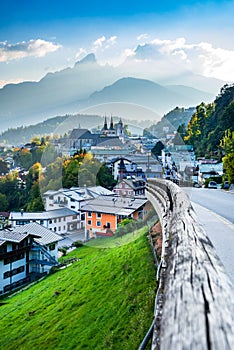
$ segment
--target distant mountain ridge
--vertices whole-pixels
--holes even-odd
[[[69,113],[78,113],[83,109],[88,108],[93,105],[112,102],[124,102],[136,104],[152,109],[157,113],[162,114],[179,105],[187,107],[192,105],[196,105],[202,101],[209,102],[214,96],[206,92],[193,89],[191,87],[163,86],[149,80],[130,77],[123,77],[123,72],[117,67],[113,67],[108,65],[102,66],[98,64],[94,54],[89,54],[82,60],[76,63],[73,68],[67,68],[54,73],[49,73],[38,82],[25,82],[17,84],[9,84],[0,89],[0,105],[1,131],[11,127],[15,127],[40,122],[45,119],[56,115],[61,115]]]
[[[146,106],[161,115],[177,106],[186,107],[197,105],[201,101],[205,100],[211,101],[214,97],[212,94],[188,87],[184,86],[163,86],[149,80],[130,77],[126,77],[118,80],[114,83],[97,92],[95,92],[84,102],[83,106],[87,106],[111,102],[127,102],[139,105]]]
[[[59,135],[63,135],[67,133],[75,128],[84,128],[90,130],[94,128],[100,129],[103,127],[105,118],[98,115],[74,114],[72,115],[67,115],[50,118],[42,122],[36,124],[23,127],[11,128],[7,130],[0,134],[0,143],[6,143],[13,146],[22,146],[30,141],[34,137],[40,137],[48,135],[52,136]],[[128,125],[128,130],[133,133],[143,133],[143,128],[149,125],[150,121],[148,120],[142,121],[139,123],[122,118],[124,125]],[[113,116],[114,123],[117,123],[120,119],[116,116]],[[107,116],[108,126],[111,118]]]

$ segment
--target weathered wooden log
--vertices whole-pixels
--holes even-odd
[[[160,273],[160,281],[157,302],[155,309],[155,328],[152,347],[153,350],[160,349],[192,350],[203,349],[211,350],[216,349],[234,349],[234,303],[233,286],[220,261],[212,244],[204,231],[198,223],[197,219],[187,195],[176,185],[169,181],[156,179],[148,180],[146,195],[152,203],[160,218],[163,232],[163,242],[162,261]],[[164,206],[162,202],[162,190],[165,194]]]

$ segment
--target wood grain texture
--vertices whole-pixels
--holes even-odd
[[[160,272],[160,281],[157,302],[155,306],[155,318],[156,318],[152,349],[174,350],[201,349],[234,349],[234,303],[233,286],[208,237],[199,224],[188,197],[181,188],[169,181],[158,179],[148,179],[146,194],[160,217],[163,233],[162,266]]]

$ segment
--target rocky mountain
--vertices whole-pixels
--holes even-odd
[[[144,107],[154,113],[146,119],[153,119],[155,115],[160,116],[173,108],[177,106],[187,107],[196,105],[202,101],[207,102],[211,101],[213,97],[211,94],[185,86],[170,85],[164,86],[158,84],[150,80],[133,78],[134,77],[123,77],[123,72],[120,68],[107,65],[103,66],[99,65],[96,60],[94,54],[89,54],[82,60],[78,62],[71,68],[67,68],[57,72],[48,74],[38,82],[25,82],[18,84],[9,84],[0,89],[0,116],[1,122],[0,131],[3,131],[10,127],[14,127],[38,123],[52,116],[82,112],[91,108],[91,114],[104,113],[108,113],[119,114],[119,109],[115,109],[113,104],[118,104],[118,108],[122,103],[121,115],[126,118],[145,119],[144,111],[140,110]],[[129,114],[129,104],[135,105],[133,112]],[[107,105],[104,110],[99,107],[104,104]],[[95,109],[98,104],[99,110]]]
[[[155,113],[161,115],[174,108],[177,106],[184,107],[194,106],[204,100],[207,101],[211,101],[214,97],[212,94],[185,86],[163,86],[146,79],[140,79],[129,77],[120,79],[113,84],[106,87],[100,91],[93,93],[87,100],[82,102],[81,106],[84,107],[110,103],[130,103],[146,107],[155,111]]]
[[[38,82],[25,82],[18,84],[9,84],[0,89],[0,108],[1,130],[11,127],[23,125],[27,125],[33,122],[36,123],[47,117],[55,115],[69,113],[69,106],[72,102],[88,98],[90,94],[108,84],[113,82],[118,77],[114,69],[110,66],[98,66],[94,54],[90,54],[81,61],[77,62],[73,68],[69,68],[53,73],[49,73]]]

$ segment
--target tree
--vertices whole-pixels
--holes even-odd
[[[161,152],[164,148],[165,147],[163,143],[160,141],[158,141],[155,145],[151,151],[155,156],[161,156]]]
[[[115,185],[116,185],[116,181],[114,179],[113,175],[112,175],[110,170],[107,166],[103,164],[100,168],[97,174],[97,185],[99,185],[111,190],[112,190]]]
[[[234,183],[234,131],[230,132],[232,131],[229,129],[225,132],[225,135],[221,141],[221,143],[220,144],[225,153],[225,155],[222,160],[223,160],[224,167],[226,176],[228,180],[230,183]]]
[[[200,156],[216,156],[219,160],[220,156],[220,141],[225,135],[227,128],[234,132],[234,84],[230,85],[224,85],[219,95],[218,95],[213,103],[206,105],[203,103],[196,107],[196,110],[188,124],[188,135],[184,138],[188,143],[193,144],[196,154]]]
[[[44,210],[44,206],[42,200],[39,183],[38,181],[35,181],[31,188],[30,192],[29,193],[28,204],[27,202],[26,210],[29,211],[33,212],[34,211],[42,211]]]
[[[8,209],[9,204],[7,198],[5,194],[0,193],[0,211],[7,211]]]
[[[6,163],[0,159],[0,175],[5,174],[8,172],[8,168]]]

